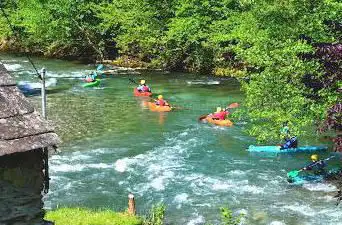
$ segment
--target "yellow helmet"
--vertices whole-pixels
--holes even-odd
[[[163,99],[163,96],[162,95],[158,95],[158,99]]]
[[[221,112],[222,110],[222,108],[221,107],[217,107],[216,110],[216,112]]]
[[[313,154],[315,155],[311,155],[311,160],[316,161],[318,161],[319,158],[317,154]]]
[[[145,80],[141,80],[140,83],[141,85],[142,83],[142,85],[146,83],[146,81]]]

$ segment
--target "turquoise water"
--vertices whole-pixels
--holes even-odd
[[[103,79],[101,87],[92,89],[82,89],[80,77],[91,70],[95,66],[57,60],[34,59],[40,69],[44,65],[47,69],[49,78],[56,77],[57,85],[49,90],[48,99],[48,118],[54,122],[57,131],[63,141],[59,149],[60,153],[52,156],[50,161],[51,189],[49,193],[44,199],[46,210],[64,206],[80,206],[94,208],[110,208],[116,210],[124,210],[127,206],[127,195],[132,192],[135,196],[138,212],[142,214],[149,210],[152,204],[163,203],[167,206],[167,224],[217,224],[220,218],[219,207],[230,207],[235,214],[242,213],[246,214],[245,224],[299,225],[312,224],[342,224],[342,212],[340,207],[335,207],[335,187],[325,183],[296,186],[289,185],[286,180],[286,173],[290,170],[299,168],[307,162],[309,154],[283,155],[271,155],[249,154],[245,149],[256,142],[244,132],[245,121],[235,121],[236,125],[230,128],[217,127],[197,122],[198,116],[215,110],[216,106],[224,106],[233,102],[240,102],[244,99],[237,82],[231,79],[222,79],[188,74],[166,73],[147,73],[140,75],[122,75]],[[128,77],[137,80],[145,78],[155,93],[163,94],[168,101],[180,109],[169,113],[150,112],[146,107],[146,99],[133,97],[132,91],[135,85],[129,82]],[[38,82],[37,78],[32,78],[32,69],[24,58],[2,55],[0,58],[17,79],[33,82]],[[301,137],[300,145],[311,144],[326,144],[313,137]],[[40,96],[28,97],[38,109],[40,106]]]

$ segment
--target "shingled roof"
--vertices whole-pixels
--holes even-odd
[[[19,152],[23,152],[45,147],[53,146],[59,143],[60,141],[58,137],[54,132],[52,127],[38,114],[29,102],[16,86],[15,82],[11,77],[3,64],[0,63],[0,156]]]

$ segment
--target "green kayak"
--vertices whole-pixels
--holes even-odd
[[[86,83],[84,84],[83,85],[84,88],[91,87],[96,87],[100,85],[101,81],[100,79],[95,79],[95,81]]]

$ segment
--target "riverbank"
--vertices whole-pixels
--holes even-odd
[[[52,211],[47,212],[45,216],[45,220],[51,221],[56,225],[112,225],[143,225],[143,220],[138,217],[129,215],[126,213],[122,213],[114,212],[110,210],[93,210],[82,208],[59,208]]]

